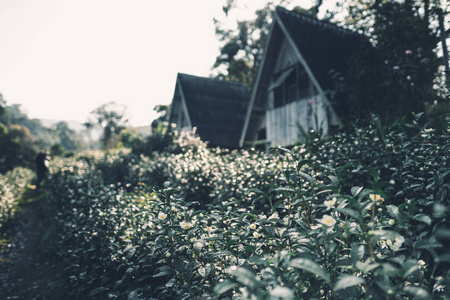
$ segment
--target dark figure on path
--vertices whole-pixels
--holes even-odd
[[[36,157],[36,173],[37,177],[36,188],[39,188],[42,181],[45,177],[48,170],[49,160],[49,156],[44,152],[40,152]]]

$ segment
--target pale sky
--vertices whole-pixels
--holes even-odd
[[[85,122],[92,110],[107,102],[113,101],[127,106],[132,126],[149,125],[156,115],[152,108],[159,104],[169,104],[172,100],[177,72],[208,77],[219,51],[219,45],[214,30],[213,18],[222,16],[223,0],[27,0],[0,0],[0,91],[8,105],[21,104],[23,110],[32,118]],[[249,0],[248,3],[262,4],[262,0]]]

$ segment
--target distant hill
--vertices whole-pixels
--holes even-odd
[[[68,125],[68,127],[85,137],[86,133],[86,129],[84,125],[81,122],[73,120],[66,121],[64,120]],[[39,119],[39,120],[43,126],[50,128],[54,125],[62,121],[62,120],[43,119]],[[98,128],[94,128],[91,132],[91,136],[92,140],[98,140],[102,134],[102,130]]]
[[[136,127],[132,127],[134,128],[144,137],[151,135],[151,126],[140,126]]]
[[[83,135],[85,135],[86,134],[85,127],[81,122],[73,120],[68,120],[70,121],[65,121],[71,129]],[[131,127],[137,130],[141,135],[145,137],[151,134],[151,126],[140,126],[136,127]],[[40,119],[39,120],[43,126],[50,128],[54,125],[61,121],[62,120]],[[99,128],[94,128],[91,133],[91,136],[93,140],[95,140],[99,139],[103,131]]]

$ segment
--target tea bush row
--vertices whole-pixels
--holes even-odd
[[[0,175],[0,228],[2,228],[4,224],[11,220],[14,216],[18,209],[20,204],[19,200],[26,187],[31,181],[34,176],[34,172],[29,169],[21,167],[17,167],[17,168]]]
[[[448,164],[450,153],[449,131],[439,133],[415,126],[411,136],[399,127],[381,128],[375,121],[370,125],[323,140],[311,135],[311,140],[292,149],[275,149],[268,153],[253,151],[229,151],[208,148],[194,136],[182,133],[177,137],[178,152],[152,153],[150,157],[126,153],[115,153],[100,157],[84,157],[54,166],[48,184],[48,201],[54,212],[53,219],[57,233],[51,247],[61,264],[65,286],[73,299],[208,299],[215,298],[274,299],[341,299],[345,298],[386,299],[444,299],[449,296],[450,230],[448,226],[450,178]]]

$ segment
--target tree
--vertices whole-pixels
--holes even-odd
[[[119,135],[121,131],[125,128],[128,123],[128,120],[126,116],[126,106],[118,104],[114,102],[109,102],[100,106],[91,112],[90,119],[86,123],[99,126],[103,131],[101,139],[103,149],[110,149],[116,146],[119,140]]]
[[[28,129],[28,128],[17,124],[13,124],[7,127],[0,128],[0,173],[4,173],[18,166],[28,167],[29,168],[34,169],[34,159],[37,153],[34,143],[35,139]]]
[[[62,121],[57,123],[53,126],[53,129],[56,133],[59,138],[61,146],[67,151],[72,151],[81,149],[84,145],[83,144],[82,139],[79,134],[68,126],[67,122]]]
[[[439,47],[438,30],[438,13],[442,8],[444,15],[448,14],[448,7],[443,7],[440,0],[388,0],[342,0],[336,2],[336,7],[325,13],[324,18],[356,31],[367,37],[367,42],[354,57],[350,66],[350,73],[344,80],[345,85],[339,84],[349,96],[345,103],[334,103],[335,108],[345,119],[365,117],[371,113],[379,114],[382,119],[388,123],[400,116],[407,116],[414,112],[424,111],[424,103],[431,102],[443,93],[435,88],[443,74],[438,72],[440,63],[436,53]],[[302,3],[302,1],[269,1],[264,8],[256,12],[256,18],[252,21],[239,21],[236,28],[224,28],[224,25],[216,20],[216,33],[222,45],[214,67],[219,78],[247,83],[251,88],[263,55],[263,51],[272,18],[272,12],[277,4],[287,7]],[[295,6],[295,10],[312,15],[317,16],[322,7],[324,1],[317,0],[316,5],[307,10]],[[228,0],[222,9],[227,17],[237,6],[237,0]]]
[[[159,133],[165,132],[168,126],[169,119],[170,115],[169,116],[170,109],[170,105],[161,105],[161,104],[154,107],[154,111],[158,112],[158,117],[151,123],[152,131],[152,133],[161,132]]]
[[[354,0],[349,6],[348,16],[346,22],[354,29],[366,35],[369,42],[363,46],[354,58],[350,68],[350,75],[347,81],[347,87],[350,92],[348,107],[351,116],[362,116],[372,113],[378,114],[382,120],[388,123],[393,122],[397,117],[411,116],[411,112],[423,112],[425,103],[430,103],[437,97],[433,87],[439,65],[439,61],[435,53],[439,41],[435,28],[430,27],[430,6],[433,1],[417,2],[410,0],[402,1],[390,1],[372,0],[358,1]],[[427,6],[423,7],[424,2],[428,2]]]
[[[33,128],[32,124],[33,124],[25,113],[20,110],[20,105],[7,105],[6,101],[0,93],[0,173],[3,173],[13,169],[18,166],[27,167],[33,169],[35,168],[35,157],[38,147],[45,144],[45,141],[41,140],[32,134],[30,127]]]
[[[303,1],[273,0],[267,2],[265,6],[255,12],[256,18],[253,20],[239,20],[234,28],[225,27],[225,22],[221,22],[217,19],[214,20],[216,29],[216,35],[221,43],[220,53],[213,67],[214,71],[217,73],[216,77],[223,79],[245,83],[252,87],[258,71],[259,66],[262,60],[264,49],[272,21],[272,15],[277,5],[289,6],[292,7],[297,3],[301,4]],[[227,0],[223,8],[226,19],[232,11],[237,9],[238,5],[236,0]],[[317,15],[323,1],[317,0],[315,5],[307,10],[296,5],[295,9],[313,15]]]

